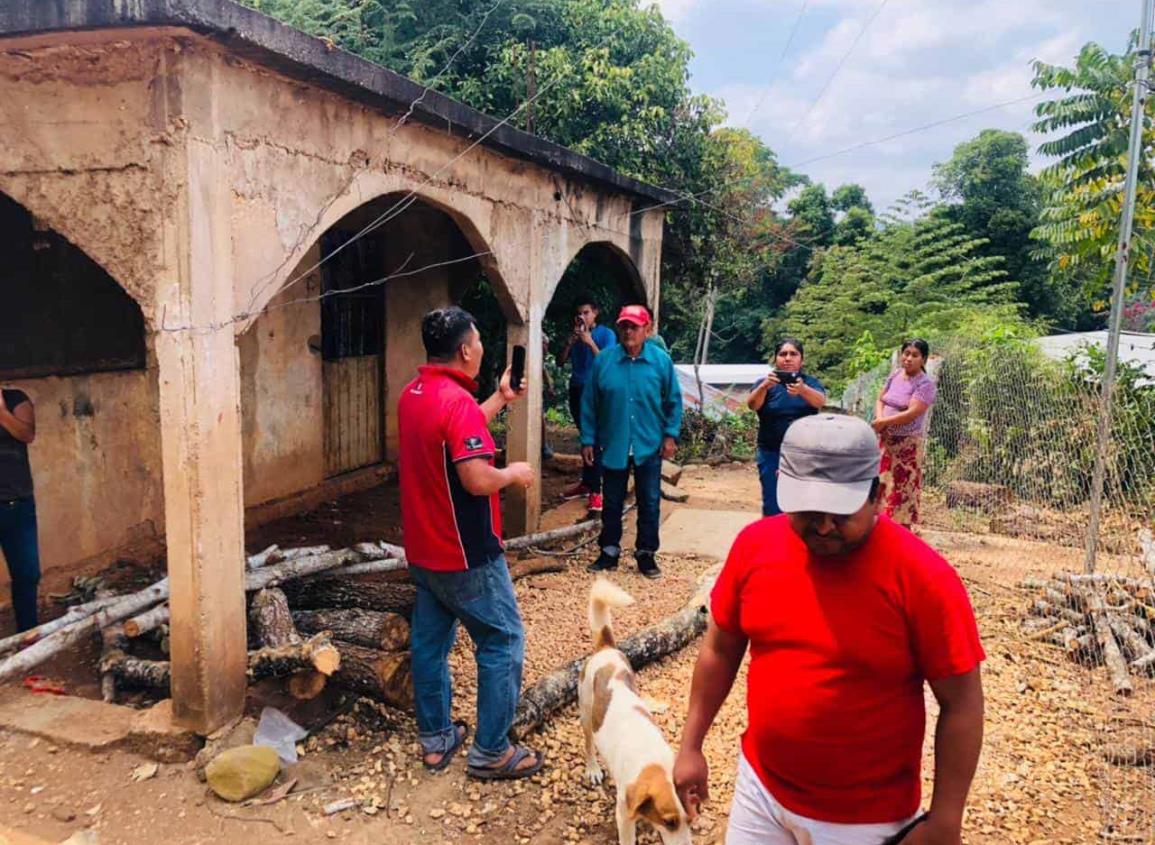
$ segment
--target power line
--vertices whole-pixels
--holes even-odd
[[[889,0],[880,0],[879,4],[867,19],[842,57],[826,82],[807,110],[791,129],[787,140],[792,140],[799,127],[807,120],[827,93],[835,79],[846,64],[855,49],[871,25],[887,4]]]
[[[792,169],[840,156],[948,124],[1021,103],[1039,99],[1046,96],[1046,92],[1036,92],[1029,95],[935,121],[868,141],[863,142],[829,153],[816,156],[786,165]]]
[[[809,0],[803,0],[794,24],[789,33],[786,42],[773,71],[769,76],[774,76],[787,55],[797,33],[804,15],[809,5]],[[767,87],[753,108],[747,116],[742,125],[748,129],[751,121],[769,95],[769,87]]]

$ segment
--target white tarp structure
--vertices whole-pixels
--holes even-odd
[[[726,413],[737,413],[745,410],[745,395],[753,386],[770,372],[769,364],[707,364],[699,367],[705,406],[702,410],[708,416],[716,418]],[[684,408],[699,408],[700,402],[698,379],[693,364],[675,364],[675,371],[682,392]]]
[[[1107,344],[1107,331],[1101,330],[1048,336],[1036,339],[1035,343],[1046,356],[1055,360],[1064,360],[1072,356],[1077,356],[1088,347],[1097,347],[1104,351]],[[1123,331],[1120,336],[1119,361],[1141,367],[1148,375],[1147,384],[1155,384],[1155,334]]]

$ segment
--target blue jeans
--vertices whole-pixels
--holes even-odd
[[[437,572],[410,565],[409,576],[416,586],[416,600],[411,622],[411,645],[416,717],[421,744],[426,753],[442,753],[456,743],[456,731],[451,718],[452,684],[447,657],[455,641],[458,621],[464,625],[474,643],[478,677],[477,729],[468,757],[469,765],[486,766],[499,761],[509,748],[509,733],[520,697],[524,656],[525,634],[505,556],[500,555],[485,565],[464,571]]]
[[[0,547],[6,559],[11,582],[11,589],[17,632],[24,631],[36,627],[38,623],[37,590],[40,578],[40,569],[35,500],[31,497],[9,501],[0,501]]]
[[[659,549],[660,493],[662,459],[659,453],[639,465],[632,460],[625,470],[604,469],[604,505],[599,545],[602,550],[615,557],[620,555],[624,506],[629,476],[632,468],[635,481],[635,496],[638,509],[636,551],[656,553]]]
[[[594,462],[592,466],[586,466],[583,461],[581,482],[591,493],[601,493],[603,480],[602,451],[600,447],[594,446]],[[581,432],[581,408],[583,385],[570,382],[568,395],[570,412],[576,428]]]
[[[762,513],[764,517],[777,515],[781,513],[778,503],[777,494],[778,471],[780,458],[780,451],[770,450],[759,446],[756,452],[756,458],[762,492]]]

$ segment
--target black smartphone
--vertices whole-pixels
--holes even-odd
[[[522,383],[524,379],[526,360],[526,347],[521,345],[515,345],[512,352],[511,373],[510,383],[511,389],[517,392],[521,390]]]
[[[800,380],[801,376],[799,372],[794,372],[775,370],[774,374],[783,385],[792,384]]]

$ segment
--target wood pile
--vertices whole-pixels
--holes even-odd
[[[413,695],[409,641],[409,622],[416,590],[408,579],[403,548],[384,543],[362,543],[348,549],[332,550],[325,546],[283,550],[274,545],[246,560],[246,591],[249,595],[249,680],[255,682],[271,678],[284,679],[290,693],[301,699],[313,698],[330,683],[397,707],[411,707]],[[172,670],[168,661],[146,659],[132,654],[133,641],[165,627],[169,620],[167,577],[142,590],[122,596],[102,595],[35,629],[0,640],[0,684],[18,677],[84,639],[98,636],[102,644],[100,667],[102,695],[107,701],[115,700],[117,688],[137,688],[168,695]],[[595,529],[599,523],[593,520],[512,540],[506,546],[512,550],[565,540]],[[531,559],[510,562],[512,579],[563,570],[563,561]]]
[[[1155,674],[1155,589],[1151,580],[1110,573],[1082,574],[1063,573],[1047,579],[1031,578],[1024,581],[1022,586],[1035,592],[1035,599],[1029,608],[1029,616],[1021,625],[1028,638],[1060,646],[1072,660],[1090,666],[1107,666],[1116,695],[1129,695],[1133,692],[1132,676],[1149,677]]]

